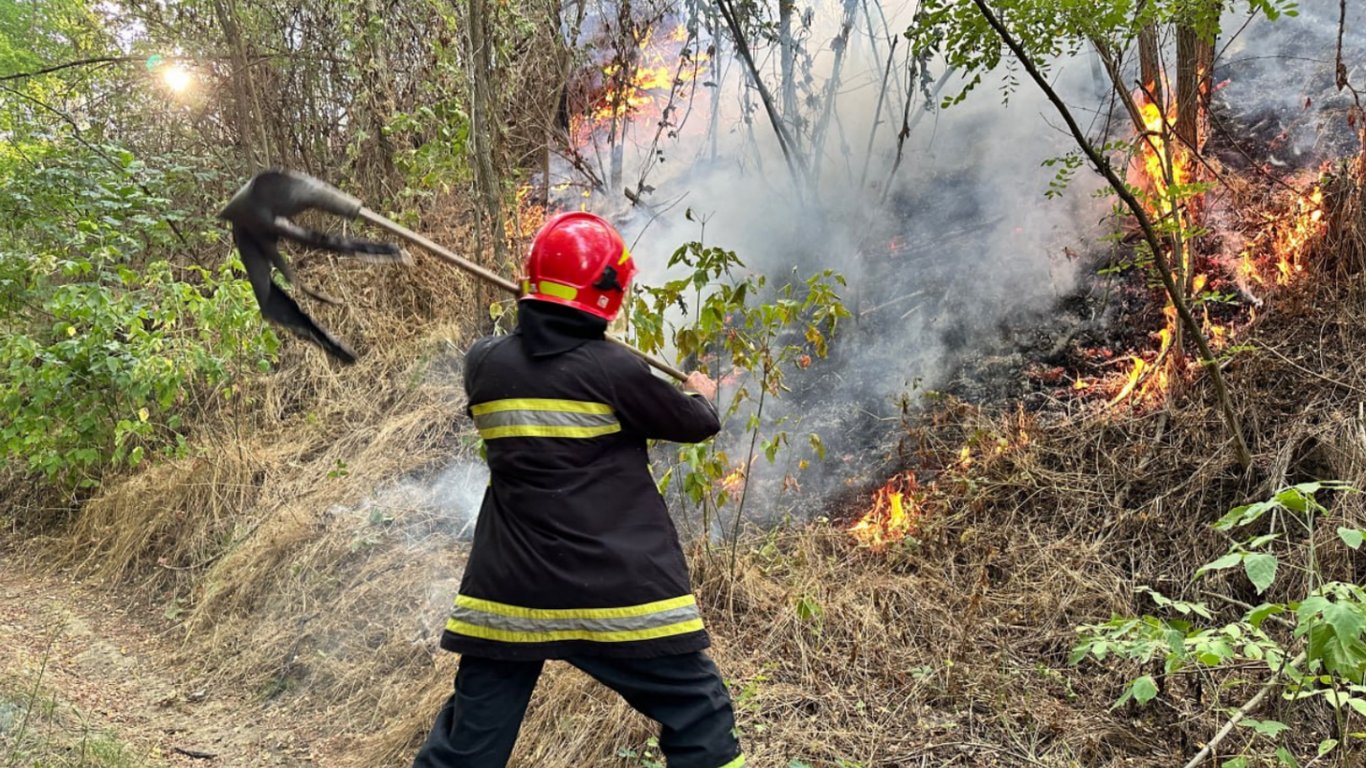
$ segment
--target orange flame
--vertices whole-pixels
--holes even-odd
[[[731,496],[739,496],[743,491],[745,487],[747,479],[747,474],[742,462],[736,465],[728,474],[724,476],[720,482],[723,489]]]
[[[918,530],[922,512],[917,494],[919,489],[914,472],[908,471],[892,478],[886,485],[875,492],[870,509],[850,528],[850,532],[862,543],[875,549],[880,549],[914,534]]]
[[[1276,280],[1278,285],[1289,285],[1301,276],[1305,269],[1310,245],[1324,230],[1323,191],[1316,184],[1310,194],[1301,196],[1295,201],[1295,211],[1289,227],[1280,231],[1274,245],[1277,261],[1277,275]]]
[[[1239,254],[1236,268],[1239,277],[1246,282],[1264,286],[1274,281],[1275,285],[1284,286],[1295,283],[1307,269],[1309,255],[1326,230],[1323,190],[1316,184],[1308,194],[1293,196],[1283,219],[1273,224],[1268,235],[1259,238]]]
[[[1164,310],[1165,326],[1155,334],[1159,342],[1158,351],[1151,362],[1137,355],[1131,356],[1132,366],[1118,391],[1107,404],[1109,408],[1131,399],[1136,405],[1160,401],[1168,392],[1170,384],[1170,366],[1168,358],[1174,340],[1178,317],[1174,307],[1169,304]]]
[[[673,88],[694,81],[697,68],[678,65],[685,59],[699,63],[707,59],[707,53],[687,51],[684,47],[690,36],[685,25],[679,24],[656,42],[654,28],[648,29],[638,44],[640,59],[636,66],[627,65],[625,74],[621,62],[612,62],[603,67],[602,73],[609,87],[593,113],[593,119],[597,123],[625,117],[644,111],[655,113],[661,111]]]
[[[1140,92],[1137,96],[1141,103],[1139,110],[1145,133],[1138,141],[1143,177],[1139,186],[1151,189],[1158,204],[1153,212],[1163,215],[1172,213],[1172,205],[1169,190],[1167,166],[1171,166],[1171,185],[1180,186],[1187,182],[1188,174],[1183,153],[1170,151],[1165,140],[1176,122],[1177,110],[1174,100],[1168,105],[1168,110],[1165,116],[1158,104],[1148,101],[1146,93]]]

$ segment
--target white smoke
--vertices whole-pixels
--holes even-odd
[[[934,62],[912,77],[907,111],[907,42],[901,38],[881,104],[890,40],[909,25],[915,3],[884,5],[887,19],[870,22],[860,12],[851,28],[822,152],[810,187],[793,179],[772,128],[745,71],[725,41],[719,47],[719,70],[707,79],[719,91],[715,130],[711,121],[712,87],[700,86],[689,103],[688,121],[656,143],[654,125],[634,125],[622,153],[626,184],[644,176],[653,189],[636,208],[617,190],[593,195],[587,206],[620,222],[643,272],[641,281],[656,284],[671,276],[662,268],[678,245],[704,236],[696,219],[705,219],[705,243],[735,251],[747,266],[781,283],[796,269],[802,276],[832,268],[849,279],[845,302],[860,318],[845,325],[828,359],[791,378],[798,390],[770,407],[767,421],[780,420],[793,446],[775,469],[759,458],[754,473],[777,481],[813,455],[805,436],[816,431],[840,456],[806,475],[819,494],[850,471],[839,459],[868,446],[896,425],[900,401],[916,383],[935,386],[960,356],[1001,344],[1001,326],[1047,310],[1074,286],[1077,266],[1065,254],[1096,235],[1109,205],[1093,196],[1100,178],[1083,170],[1056,200],[1045,197],[1053,172],[1041,165],[1076,148],[1049,104],[1031,83],[1011,90],[1004,109],[1002,80],[983,83],[961,103],[941,111],[938,101],[962,90],[963,82]],[[845,3],[812,5],[806,29],[810,82],[802,117],[810,126],[822,120]],[[1053,64],[1054,87],[1083,106],[1097,104],[1095,70],[1089,57]],[[768,87],[779,98],[777,46],[755,50]],[[899,149],[903,115],[914,128]],[[735,438],[729,454],[743,456],[747,442]],[[598,146],[595,157],[612,156]]]
[[[354,526],[352,546],[357,549],[365,547],[392,533],[396,525],[410,548],[425,544],[441,547],[450,538],[465,540],[471,537],[489,475],[484,462],[459,459],[430,476],[408,476],[378,488],[367,498],[352,507],[335,507],[329,511],[336,518],[350,521]]]
[[[1226,30],[1242,30],[1229,36],[1223,44],[1215,68],[1218,91],[1216,100],[1223,109],[1216,110],[1215,120],[1233,121],[1240,143],[1239,149],[1254,163],[1265,163],[1270,172],[1282,174],[1340,158],[1357,148],[1353,129],[1348,123],[1348,108],[1355,102],[1350,91],[1336,89],[1336,59],[1341,5],[1337,0],[1301,0],[1297,15],[1271,20],[1258,16],[1248,21],[1245,12],[1229,11],[1222,22]],[[1366,8],[1359,2],[1347,2],[1342,41],[1342,58],[1350,83],[1360,90],[1366,89]]]

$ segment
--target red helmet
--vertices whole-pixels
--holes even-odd
[[[572,212],[555,215],[538,232],[532,242],[525,266],[524,299],[534,299],[568,306],[608,320],[614,319],[620,309],[626,289],[637,270],[620,234],[604,219],[588,212]]]

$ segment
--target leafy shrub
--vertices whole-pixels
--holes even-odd
[[[239,276],[240,265],[186,266],[186,255],[213,247],[223,253],[222,230],[204,217],[173,206],[169,191],[208,180],[186,168],[152,169],[118,147],[81,146],[32,140],[0,146],[0,414],[0,440],[8,461],[67,486],[92,486],[104,471],[184,449],[183,414],[195,393],[226,382],[244,364],[266,368],[278,342],[260,321],[249,285]]]

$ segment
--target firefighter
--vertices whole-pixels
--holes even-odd
[[[534,238],[525,264],[526,277],[515,334],[478,340],[466,355],[464,371],[468,410],[484,443],[491,479],[480,510],[470,557],[441,642],[444,649],[462,654],[454,686],[414,764],[414,768],[501,768],[507,764],[531,695],[546,659],[562,659],[619,693],[633,708],[660,723],[659,745],[671,768],[737,768],[743,764],[730,696],[714,663],[702,651],[711,644],[699,613],[677,533],[648,468],[647,439],[697,443],[719,432],[712,379],[693,372],[681,390],[658,378],[630,351],[603,339],[608,324],[617,314],[636,267],[620,235],[604,219],[581,211],[552,217]]]

